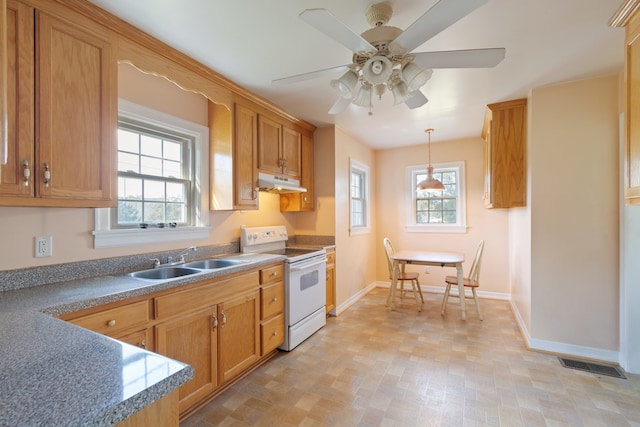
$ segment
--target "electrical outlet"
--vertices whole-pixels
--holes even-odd
[[[429,274],[430,273],[429,266],[425,266],[425,271],[424,269],[425,274]]]
[[[35,236],[35,257],[48,257],[52,256],[52,236]]]

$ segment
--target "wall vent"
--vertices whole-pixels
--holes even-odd
[[[622,368],[615,366],[609,365],[590,362],[586,362],[578,360],[559,357],[560,364],[565,367],[584,371],[596,374],[604,375],[618,378],[627,379]]]

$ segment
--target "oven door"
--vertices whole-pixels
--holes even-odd
[[[288,326],[292,326],[298,322],[326,305],[326,255],[322,255],[313,257],[287,264],[285,278],[285,295],[288,311]]]

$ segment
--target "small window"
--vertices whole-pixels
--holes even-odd
[[[443,183],[445,189],[441,191],[423,190],[419,192],[416,188],[418,183],[426,178],[427,172],[425,166],[408,166],[407,171],[407,231],[422,232],[466,232],[466,204],[464,196],[464,162],[455,162],[453,163],[434,164],[434,178]]]
[[[138,227],[141,223],[179,226],[192,225],[191,205],[190,201],[195,180],[193,162],[193,152],[194,138],[176,131],[146,124],[121,116],[119,121],[118,140],[118,209],[114,211],[117,227]]]
[[[369,167],[352,159],[350,162],[350,235],[367,233],[370,231],[369,216]]]

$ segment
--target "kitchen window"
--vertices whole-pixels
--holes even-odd
[[[191,206],[190,199],[195,180],[192,156],[193,151],[194,137],[168,129],[141,122],[122,116],[119,121],[118,140],[118,208],[112,210],[116,227],[137,227],[144,223],[148,226],[179,226],[192,225]]]
[[[370,211],[369,206],[369,177],[370,179],[369,167],[351,158],[350,163],[350,235],[370,233],[369,214]]]
[[[118,208],[96,209],[95,248],[188,240],[208,238],[208,167],[206,163],[208,158],[208,128],[188,121],[119,99],[118,160]]]
[[[466,232],[466,205],[464,185],[464,162],[453,162],[434,164],[434,178],[442,182],[445,187],[443,191],[424,190],[420,191],[416,190],[417,184],[426,178],[427,172],[424,165],[407,167],[406,177],[407,187],[406,191],[407,197],[407,212],[406,227],[409,232],[435,232],[462,233]]]

